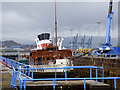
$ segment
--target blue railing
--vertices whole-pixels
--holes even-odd
[[[61,67],[49,68],[40,68],[26,69],[19,69],[19,71],[26,70],[33,70],[48,69],[55,69],[55,78],[51,78],[41,79],[35,79],[31,78],[33,79],[28,78],[24,77],[26,78],[21,79],[21,75],[22,75],[20,71],[19,74],[19,88],[22,90],[22,87],[23,85],[25,90],[26,88],[26,81],[53,81],[53,89],[55,90],[55,87],[56,81],[63,80],[67,81],[68,80],[84,80],[84,89],[86,89],[86,80],[96,80],[96,83],[99,79],[103,80],[103,84],[104,82],[104,80],[107,79],[113,79],[114,81],[114,87],[116,90],[116,80],[119,79],[120,79],[120,77],[104,77],[104,68],[103,67],[89,66],[69,66],[65,67]],[[89,68],[90,70],[90,77],[88,78],[67,78],[67,69],[71,69],[72,68]],[[56,74],[57,76],[56,70],[59,69],[64,69],[65,73],[65,78],[57,78]],[[102,77],[98,77],[98,72],[97,71],[98,69],[102,69],[103,71],[103,76]],[[92,77],[92,70],[93,68],[96,69],[96,77]]]
[[[12,68],[13,66],[15,69],[24,68],[26,67],[33,68],[29,65],[27,65],[14,60],[5,58],[4,57],[0,57],[0,61],[7,65],[8,66]]]
[[[119,79],[120,79],[120,77],[104,77],[104,69],[103,67],[91,66],[70,66],[62,67],[46,68],[32,68],[31,66],[23,64],[13,60],[4,58],[5,60],[3,61],[3,57],[0,57],[0,59],[2,62],[7,62],[8,65],[12,67],[13,71],[13,73],[11,83],[11,87],[14,88],[16,87],[17,83],[17,77],[19,74],[19,86],[20,90],[22,90],[22,87],[23,85],[25,90],[26,88],[26,81],[33,81],[31,82],[36,81],[47,81],[45,80],[49,81],[53,81],[53,89],[55,90],[55,87],[56,81],[62,80],[62,81],[66,80],[64,81],[71,80],[84,80],[84,89],[86,89],[86,80],[96,80],[96,83],[99,79],[103,80],[103,84],[104,82],[104,80],[107,79],[113,79],[114,81],[114,86],[115,90],[116,90],[116,80]],[[67,78],[67,73],[68,69],[73,69],[75,68],[79,68],[79,69],[83,68],[87,69],[86,68],[90,69],[90,77],[88,78]],[[33,74],[34,70],[44,70],[46,69],[54,69],[55,71],[55,78],[51,78],[35,79],[33,78]],[[63,69],[63,71],[65,74],[65,78],[57,78],[57,69]],[[92,77],[92,69],[96,69],[96,77]],[[98,69],[101,69],[102,71],[102,77],[98,77]],[[23,79],[21,78],[24,77]]]
[[[10,68],[14,69],[13,70],[13,73],[11,81],[10,87],[14,88],[16,86],[17,82],[17,76],[19,72],[19,69],[26,68],[24,69],[32,68],[34,68],[29,65],[24,64],[14,60],[5,58],[0,56],[0,62],[4,64]],[[26,76],[33,78],[33,71],[31,77],[30,74],[30,69],[28,73],[27,70],[23,70],[22,69],[21,74],[24,76],[28,75]]]

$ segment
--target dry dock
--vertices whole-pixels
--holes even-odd
[[[57,90],[62,89],[62,90],[67,89],[73,90],[73,89],[77,90],[84,89],[91,90],[96,89],[94,90],[101,89],[106,89],[110,90],[115,87],[116,89],[116,79],[118,79],[120,78],[116,77],[104,77],[104,73],[103,72],[103,76],[102,79],[100,74],[102,74],[100,70],[99,69],[103,70],[101,71],[105,72],[103,67],[96,67],[97,65],[96,66],[81,66],[81,62],[82,64],[85,63],[85,64],[90,63],[88,64],[92,65],[89,61],[94,62],[95,62],[95,59],[92,58],[92,61],[91,61],[90,57],[80,57],[82,58],[77,58],[73,60],[74,65],[78,65],[76,66],[69,66],[60,68],[51,68],[52,69],[65,69],[65,79],[64,77],[60,78],[56,76],[57,74],[57,72],[55,72],[54,78],[48,77],[50,78],[42,78],[46,75],[41,75],[41,78],[34,79],[37,77],[33,77],[34,73],[33,75],[34,71],[32,70],[38,71],[42,69],[40,68],[33,68],[29,66],[29,68],[27,65],[22,67],[23,64],[20,63],[13,60],[3,58],[3,64],[0,64],[1,67],[0,72],[1,70],[1,74],[5,74],[1,77],[3,78],[2,81],[4,90],[5,90],[6,87],[9,90],[10,83],[13,88],[16,87],[18,89],[20,89],[19,86],[22,88],[26,88],[28,90],[32,90],[37,89],[35,90],[41,89],[45,90],[49,89],[53,89],[53,88]],[[112,84],[107,82],[110,80],[104,82],[108,84],[101,83],[103,79],[114,79],[114,86],[110,85]],[[13,70],[7,67],[8,65],[13,66]],[[72,70],[71,71],[67,71],[67,68],[72,68]],[[98,70],[98,72],[96,72],[96,77],[95,74],[94,69]],[[119,88],[119,85],[118,80],[117,81],[117,88]],[[11,74],[13,74],[12,77],[12,84],[11,81]],[[88,71],[89,69],[89,73],[85,73]],[[99,61],[97,57],[96,60]],[[18,78],[17,76],[19,76],[19,80]],[[41,68],[44,69],[46,69],[45,68]],[[47,68],[47,69],[51,69],[49,68]],[[29,74],[32,73],[32,75]],[[98,82],[95,81],[99,80],[98,81]],[[21,66],[22,68],[19,67]],[[88,61],[86,60],[90,60]],[[94,64],[96,63],[92,63]],[[58,70],[54,70],[56,71]],[[103,60],[104,62],[104,59]],[[83,62],[82,61],[83,59]],[[22,70],[24,71],[21,71]],[[48,74],[49,76],[49,73]],[[30,78],[27,78],[28,77]],[[69,81],[66,81],[67,80]],[[23,86],[25,87],[22,87]]]
[[[89,65],[101,67],[104,67],[104,73],[106,77],[120,77],[120,58],[111,58],[97,57],[86,57],[88,56],[81,57],[77,57],[75,56],[71,58],[73,61],[74,66],[84,66]],[[89,75],[89,70],[85,69],[87,70],[83,70],[80,72],[79,70],[79,76],[78,74],[78,70],[76,70],[72,73],[74,73],[73,78],[76,74],[77,72],[78,77],[87,76]],[[113,87],[114,85],[114,84],[112,80],[105,80],[105,83],[111,84],[109,85]],[[120,80],[117,80],[117,88],[120,90]],[[102,73],[99,69],[98,72],[98,73],[100,77]],[[95,72],[93,69],[93,76],[95,76]]]
[[[77,89],[75,90],[81,89],[85,89],[83,88],[84,86],[84,81],[82,80],[77,80],[73,81],[56,81],[56,90],[63,89],[61,90],[68,89],[72,89],[70,90]],[[0,68],[1,66],[0,71],[1,71],[0,73],[2,76],[2,83],[1,81],[2,85],[2,90],[10,90],[10,84],[13,70],[12,72],[12,69],[11,69],[0,63]],[[49,89],[53,89],[53,81],[38,81],[30,82],[32,81],[28,81],[26,82],[27,88],[26,86],[27,90],[35,90],[39,89],[43,90],[41,89],[45,90]],[[86,88],[88,89],[92,89],[96,88],[95,89],[99,88],[108,89],[110,88],[110,85],[109,84],[105,84],[98,82],[97,82],[93,80],[86,80]],[[17,79],[17,87],[19,90],[19,83]]]

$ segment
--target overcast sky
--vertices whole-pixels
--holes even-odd
[[[34,41],[37,37],[37,35],[42,33],[45,32],[50,32],[52,38],[54,35],[54,2],[3,2],[2,5],[2,40],[15,40],[19,42],[26,43],[34,43]],[[79,29],[82,36],[85,34],[87,36],[98,36],[99,26],[97,23],[97,21],[102,21],[101,26],[101,36],[105,36],[107,21],[108,7],[109,3],[107,2],[57,2],[57,12],[58,32],[58,36],[65,37],[71,36],[70,28],[71,29],[73,29],[73,34],[75,37],[76,33],[79,33]],[[118,38],[118,7],[116,1],[113,5],[113,9],[114,13],[112,24],[112,37]]]

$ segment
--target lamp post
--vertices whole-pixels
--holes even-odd
[[[100,44],[100,27],[101,21],[97,21],[97,22],[99,25],[99,46]]]
[[[80,43],[79,48],[81,48],[81,42],[80,38],[81,40],[80,35],[80,29],[79,32],[79,43],[80,41],[79,45]]]
[[[72,37],[72,33],[73,29],[69,30],[71,31],[71,50],[73,46],[72,42],[73,44]]]

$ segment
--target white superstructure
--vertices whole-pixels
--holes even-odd
[[[37,50],[40,50],[44,49],[49,46],[53,44],[51,39],[50,38],[50,34],[48,33],[44,33],[37,36],[39,37],[36,39],[35,39],[37,46]]]

